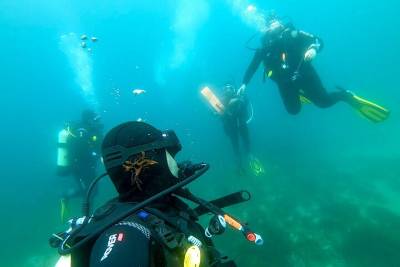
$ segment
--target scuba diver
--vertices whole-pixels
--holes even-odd
[[[237,168],[239,175],[245,174],[246,170],[244,162],[247,161],[251,172],[256,176],[261,176],[266,172],[261,161],[251,153],[248,125],[252,120],[253,118],[253,107],[247,98],[243,95],[238,95],[233,85],[229,83],[226,83],[223,88],[223,95],[221,101],[212,90],[207,86],[202,89],[201,93],[209,105],[220,117],[226,134],[230,139],[236,159]],[[240,149],[240,143],[242,143],[242,149]]]
[[[244,96],[237,96],[235,88],[232,84],[228,83],[223,86],[223,95],[221,101],[224,107],[224,111],[221,115],[221,119],[223,124],[224,130],[226,134],[229,138],[231,142],[236,159],[238,168],[239,168],[239,174],[244,172],[243,162],[243,158],[249,158],[251,153],[250,152],[250,143],[248,125],[251,119],[251,114],[249,114],[249,103],[248,99]],[[242,142],[243,153],[241,153],[240,146],[240,139]]]
[[[220,267],[235,267],[235,263],[220,254],[213,245],[212,237],[223,233],[227,225],[239,230],[247,240],[256,245],[262,245],[263,241],[260,235],[250,230],[248,226],[223,211],[221,208],[249,200],[251,195],[245,190],[208,202],[192,194],[185,186],[205,173],[209,167],[206,163],[194,164],[189,162],[177,163],[174,156],[181,150],[181,144],[173,131],[161,131],[146,123],[134,121],[121,124],[112,129],[106,134],[102,146],[102,155],[106,173],[95,179],[87,192],[86,201],[83,206],[83,217],[70,220],[70,227],[67,231],[52,235],[49,242],[62,256],[56,266],[84,267],[89,266],[111,266],[115,267],[136,266],[145,267],[149,266]],[[90,194],[97,182],[108,174],[118,194],[118,196],[97,209],[90,216]],[[198,217],[208,213],[214,214],[206,230],[197,222]],[[183,200],[191,201],[199,206],[191,209]]]
[[[83,196],[91,182],[96,176],[97,165],[100,158],[100,146],[102,138],[103,125],[100,120],[100,116],[91,110],[86,110],[82,112],[80,121],[73,123],[67,123],[66,127],[59,132],[58,141],[57,170],[58,176],[71,176],[75,179],[69,182],[70,186],[62,193],[61,204],[61,219],[64,220],[64,216],[67,211],[67,203],[69,199],[79,196]]]
[[[242,85],[237,92],[242,95],[262,61],[264,65],[264,75],[274,81],[277,85],[282,99],[287,111],[294,115],[299,113],[301,109],[302,103],[312,103],[321,108],[328,108],[341,101],[348,103],[366,118],[375,123],[384,121],[389,115],[389,111],[385,108],[362,98],[349,91],[338,87],[336,92],[327,92],[311,62],[322,50],[324,46],[323,42],[320,38],[313,35],[294,28],[291,24],[285,24],[274,16],[269,20],[268,26],[262,39],[262,44],[261,48],[257,49],[253,58],[245,73]]]

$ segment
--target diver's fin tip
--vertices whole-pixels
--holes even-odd
[[[352,99],[354,102],[352,105],[362,116],[375,123],[383,122],[384,121],[388,118],[390,114],[390,110],[377,104],[373,102],[360,97],[356,95],[352,95]]]

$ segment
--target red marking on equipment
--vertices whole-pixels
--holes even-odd
[[[248,241],[254,242],[256,240],[256,236],[252,233],[248,233],[250,234],[246,234],[248,235],[246,236]]]
[[[124,236],[123,233],[119,233],[117,239],[118,241],[122,241]]]

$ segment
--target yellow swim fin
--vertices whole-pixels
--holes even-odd
[[[310,100],[304,96],[302,95],[299,96],[299,97],[301,104],[305,105],[310,104],[312,104],[311,100]]]
[[[68,218],[68,214],[69,212],[68,208],[67,199],[63,198],[60,200],[61,208],[60,214],[61,222],[64,223],[65,223],[67,218]]]
[[[388,118],[390,114],[389,110],[377,104],[362,98],[353,94],[352,99],[352,101],[350,101],[350,105],[358,111],[362,116],[375,123],[383,122],[384,121]]]
[[[305,94],[303,90],[300,90],[300,94],[299,97],[301,104],[305,105],[308,104],[312,104],[312,101],[310,100],[305,96],[304,96]]]
[[[260,176],[264,174],[265,173],[265,169],[264,166],[260,160],[254,156],[251,156],[250,159],[249,163],[250,169],[255,176]]]

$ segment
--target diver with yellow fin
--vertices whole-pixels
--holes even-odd
[[[390,113],[388,109],[362,98],[347,90],[340,90],[332,92],[327,92],[317,72],[313,66],[312,62],[318,54],[323,50],[324,44],[321,38],[297,29],[290,23],[285,23],[275,15],[271,15],[268,20],[266,30],[261,41],[261,47],[255,50],[255,54],[245,73],[242,84],[238,92],[239,95],[244,93],[248,84],[261,63],[264,65],[264,76],[274,81],[277,85],[282,99],[286,109],[290,114],[296,115],[301,111],[302,103],[312,103],[321,108],[328,108],[339,102],[343,102],[347,103],[367,119],[375,123],[382,122],[387,119]]]
[[[103,125],[100,116],[95,112],[91,110],[84,110],[81,115],[81,120],[76,122],[67,123],[65,128],[60,131],[58,135],[57,162],[57,175],[61,177],[69,177],[64,180],[63,190],[61,198],[61,220],[63,223],[68,216],[69,210],[69,201],[73,198],[83,196],[91,182],[96,175],[97,164],[100,160],[100,146],[102,138]]]
[[[239,174],[244,174],[246,169],[244,162],[249,162],[250,170],[257,176],[258,176],[264,173],[264,169],[260,161],[256,157],[251,154],[251,150],[248,124],[253,120],[253,109],[248,99],[244,95],[238,96],[235,88],[231,83],[227,83],[222,87],[223,94],[221,100],[215,95],[209,87],[203,88],[201,92],[211,106],[221,118],[221,119],[225,133],[229,138],[233,149]]]

